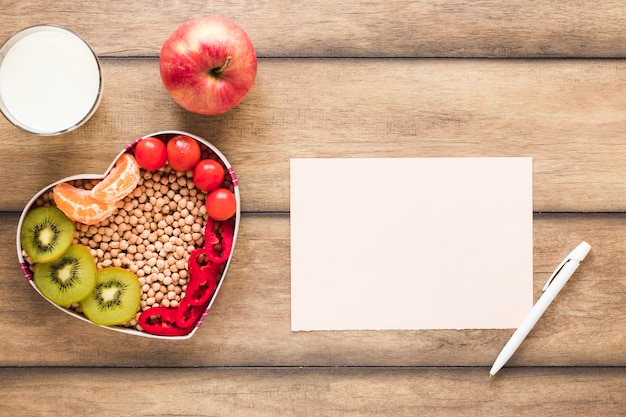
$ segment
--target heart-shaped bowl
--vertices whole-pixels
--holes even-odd
[[[94,324],[81,310],[81,303],[74,303],[69,306],[60,306],[46,297],[34,282],[34,261],[27,255],[20,238],[26,215],[36,207],[56,205],[52,195],[57,184],[68,183],[79,188],[90,189],[114,170],[118,161],[127,153],[133,154],[139,141],[148,138],[156,138],[165,142],[178,135],[190,137],[200,145],[202,160],[211,159],[218,162],[224,169],[224,181],[218,186],[231,191],[236,203],[235,214],[227,220],[214,220],[207,213],[205,198],[209,193],[195,187],[192,170],[181,172],[174,170],[168,163],[161,169],[154,171],[141,170],[138,186],[118,203],[118,208],[105,221],[89,226],[76,221],[73,244],[88,247],[98,271],[115,267],[128,270],[136,276],[141,288],[141,301],[134,319],[117,325],[95,324],[103,328],[132,335],[171,340],[188,339],[194,335],[210,310],[223,282],[232,259],[240,222],[240,197],[238,183],[234,170],[226,158],[214,145],[202,138],[182,131],[168,130],[143,136],[130,143],[120,152],[104,174],[80,174],[62,179],[40,190],[26,205],[19,219],[17,235],[17,252],[22,271],[29,284],[43,297],[64,312],[76,318]],[[199,283],[193,280],[200,269],[212,278]],[[213,264],[205,258],[209,250],[223,258]],[[198,297],[187,297],[193,284]]]

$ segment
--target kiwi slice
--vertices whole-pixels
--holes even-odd
[[[46,298],[61,306],[67,306],[80,301],[89,295],[95,287],[97,274],[94,260],[90,252],[86,247],[79,245],[71,245],[59,258],[51,262],[34,264],[33,278],[35,285]]]
[[[20,232],[20,237],[22,246],[33,262],[50,262],[60,257],[69,247],[72,243],[74,237],[75,225],[61,210],[54,206],[49,206],[45,207],[40,207],[30,210],[24,218]]]
[[[139,308],[141,295],[141,289],[137,276],[128,270],[115,267],[100,270],[97,275],[97,281],[94,290],[88,297],[81,301],[81,307],[83,312],[92,323],[103,325],[118,325],[129,321],[134,318]]]

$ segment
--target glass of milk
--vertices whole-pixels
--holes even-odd
[[[40,135],[56,135],[74,130],[86,122],[95,112],[100,102],[102,93],[102,80],[100,64],[97,56],[86,42],[72,31],[53,25],[40,25],[23,29],[12,36],[0,48],[0,110],[7,119],[16,126],[28,132]]]

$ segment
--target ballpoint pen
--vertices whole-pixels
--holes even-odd
[[[543,289],[543,293],[536,303],[509,340],[496,359],[489,373],[490,377],[494,376],[505,364],[515,352],[554,299],[590,251],[591,247],[587,242],[583,241],[562,261],[551,275]]]

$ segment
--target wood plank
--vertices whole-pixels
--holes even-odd
[[[438,416],[475,416],[504,415],[527,416],[548,415],[552,416],[623,415],[626,405],[626,368],[564,368],[511,369],[491,381],[486,377],[487,369],[480,368],[418,369],[404,368],[353,368],[319,369],[301,368],[185,369],[3,368],[0,372],[0,395],[5,415],[35,415],[39,416],[80,415],[100,416],[117,415],[150,416],[161,415],[208,416],[227,415],[263,417],[280,415],[299,416]],[[35,380],[37,389],[33,390]]]
[[[201,328],[191,340],[181,342],[158,341],[110,332],[66,316],[37,295],[21,276],[12,239],[16,232],[17,215],[0,213],[0,234],[10,237],[0,248],[0,326],[3,330],[0,366],[342,366],[489,366],[513,331],[509,330],[487,330],[290,332],[289,215],[245,215],[231,268],[214,307]],[[622,256],[626,249],[626,214],[600,214],[556,215],[538,214],[534,220],[534,294],[537,299],[548,276],[566,253],[582,239],[588,239],[594,245],[591,253],[510,362],[510,366],[626,366],[624,331],[626,327],[626,262]]]
[[[0,194],[0,211],[19,211],[34,193],[51,182],[76,173],[102,173],[122,147],[138,136],[166,129],[180,129],[203,136],[221,149],[231,161],[241,182],[243,211],[289,211],[289,159],[293,157],[406,157],[530,156],[534,158],[534,211],[626,211],[626,171],[623,164],[626,97],[626,62],[609,60],[552,61],[548,60],[261,60],[257,84],[239,107],[224,115],[211,117],[191,115],[174,104],[161,85],[157,60],[104,60],[105,94],[100,109],[87,125],[61,137],[39,137],[22,132],[0,117],[0,154],[0,178],[11,178],[11,191]]]
[[[76,31],[92,44],[98,54],[106,56],[157,56],[164,40],[180,23],[195,17],[217,14],[227,16],[242,25],[252,38],[259,56],[266,57],[526,57],[622,57],[626,55],[626,10],[620,0],[598,2],[584,1],[569,2],[565,5],[549,0],[521,2],[515,0],[474,2],[437,0],[368,2],[366,6],[357,0],[305,2],[255,1],[231,1],[219,4],[198,0],[159,2],[129,2],[120,0],[92,1],[87,8],[80,0],[67,0],[41,3],[3,0],[0,5],[0,40],[16,31],[39,21],[64,25]]]

